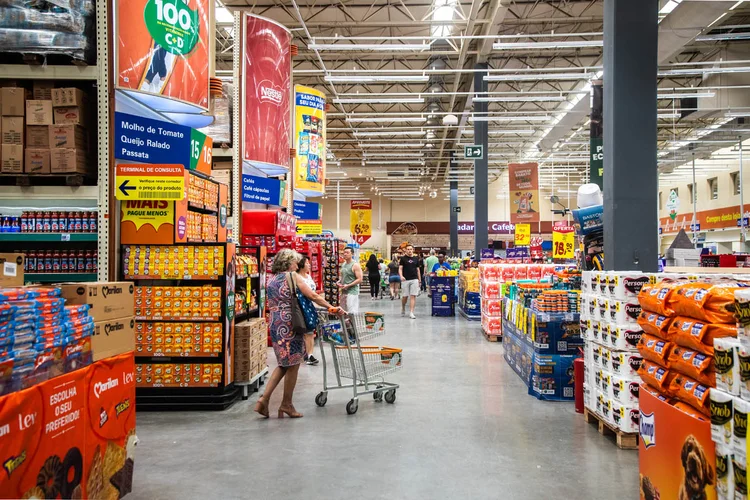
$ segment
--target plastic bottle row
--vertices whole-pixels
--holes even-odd
[[[0,221],[0,233],[97,233],[97,211],[24,211],[21,216],[1,216]]]

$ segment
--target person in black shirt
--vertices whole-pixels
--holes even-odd
[[[425,266],[424,255],[419,254],[419,261],[418,266],[420,273],[420,287],[421,291],[425,291]]]
[[[401,278],[402,294],[402,316],[404,316],[407,299],[409,300],[410,308],[409,318],[416,319],[414,312],[417,296],[420,292],[420,285],[421,277],[419,267],[419,257],[414,254],[414,249],[412,245],[406,246],[406,255],[401,258],[399,262],[399,273]]]
[[[370,288],[371,300],[375,300],[377,298],[380,285],[380,274],[379,263],[377,258],[375,254],[371,254],[366,264],[366,268],[368,272],[368,276],[369,284]]]

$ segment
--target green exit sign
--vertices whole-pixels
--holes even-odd
[[[483,159],[483,145],[472,145],[470,146],[464,146],[464,159]]]

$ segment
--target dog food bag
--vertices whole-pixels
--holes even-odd
[[[661,338],[667,340],[671,340],[669,336],[669,330],[672,320],[672,318],[656,313],[643,310],[638,318],[638,324],[644,332]]]
[[[610,370],[615,374],[628,377],[635,378],[643,360],[639,353],[635,353],[626,351],[608,351],[609,362]]]
[[[638,318],[642,310],[640,305],[637,300],[618,300],[613,298],[609,300],[609,312],[608,319],[611,323],[624,325],[627,324],[637,324]]]
[[[712,440],[718,445],[725,445],[731,448],[733,441],[733,431],[732,427],[733,417],[733,407],[734,397],[728,393],[712,388],[709,394],[711,415],[711,428]]]
[[[633,407],[638,407],[640,388],[640,381],[614,374],[610,377],[611,383],[610,387],[612,400],[626,406]]]
[[[659,365],[646,360],[644,360],[638,372],[639,377],[650,386],[662,394],[672,396],[671,387],[671,380],[675,377],[675,373]]]
[[[675,347],[673,343],[664,340],[658,337],[652,336],[647,334],[643,334],[638,345],[638,351],[643,358],[646,359],[666,368],[669,368],[669,359],[671,351]]]
[[[636,271],[630,272],[623,272],[617,271],[612,273],[613,282],[610,285],[610,296],[615,299],[620,300],[636,300],[643,286],[651,282],[648,275]]]
[[[609,344],[616,350],[621,350],[636,351],[643,332],[639,325],[614,325],[610,324],[610,340]]]
[[[668,404],[672,405],[674,401],[667,395],[663,394],[653,387],[643,382],[640,386],[640,391],[646,391],[654,397]],[[651,364],[655,367],[656,365]]]
[[[669,355],[668,364],[671,369],[694,379],[704,385],[711,387],[715,387],[716,383],[713,357],[708,356],[702,353],[685,348],[680,346],[676,346]]]
[[[714,364],[716,372],[716,387],[721,390],[734,395],[740,395],[740,375],[739,350],[741,345],[739,339],[728,338],[718,338],[714,340]]]
[[[734,500],[734,476],[732,470],[732,450],[730,446],[721,445],[717,443],[715,451],[716,459],[716,484],[717,500]]]
[[[747,433],[748,413],[750,413],[750,402],[744,400],[740,398],[734,397],[733,400],[733,422],[732,426],[733,436],[732,445],[735,456],[740,455],[744,457],[746,455],[747,443]]]
[[[710,323],[734,323],[734,292],[740,289],[735,282],[721,284],[699,283],[687,283],[678,285],[669,296],[669,306],[676,315],[686,316]]]
[[[669,298],[673,291],[677,287],[677,283],[672,282],[663,281],[657,284],[644,284],[638,295],[638,300],[643,310],[656,313],[660,315],[669,317],[673,315],[673,311],[669,306]]]
[[[747,500],[748,496],[747,473],[747,461],[745,455],[732,454],[732,468],[734,483],[734,500]]]
[[[624,432],[631,433],[639,432],[639,421],[640,413],[638,407],[628,406],[613,400],[611,403],[612,415],[614,425]]]
[[[739,371],[740,385],[740,397],[746,400],[750,400],[750,347],[741,343],[737,351],[737,358]]]
[[[705,415],[710,417],[709,387],[685,375],[678,373],[672,380],[670,384],[670,392],[678,399],[683,402],[691,405]]]
[[[750,289],[745,288],[734,291],[735,320],[738,327],[740,339],[746,344],[750,345]]]
[[[733,337],[737,337],[737,328],[732,324],[714,324],[682,316],[678,316],[672,322],[668,334],[669,338],[677,344],[695,350],[699,351],[711,356],[714,354],[714,340],[720,338]]]

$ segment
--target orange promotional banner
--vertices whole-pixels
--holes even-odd
[[[366,199],[361,200],[351,200],[350,207],[350,232],[353,239],[360,245],[370,239],[372,226],[372,200]]]
[[[740,228],[740,205],[735,206],[702,211],[698,211],[696,215],[697,231],[703,231],[713,229],[736,228]],[[692,212],[677,214],[673,220],[671,217],[661,217],[659,223],[660,229],[662,233],[676,233],[683,229],[690,233],[693,216]],[[747,210],[745,213],[745,227],[750,226],[748,219],[750,215]]]
[[[512,223],[522,223],[539,222],[540,218],[538,209],[539,205],[539,196],[538,163],[526,163],[524,164],[509,164],[509,189],[511,204],[511,210],[510,219]]]
[[[116,88],[159,96],[179,101],[204,110],[209,109],[209,47],[210,5],[208,0],[116,0],[116,47],[115,62],[117,74]],[[165,100],[149,101],[149,107],[167,111],[191,111],[184,106]]]

